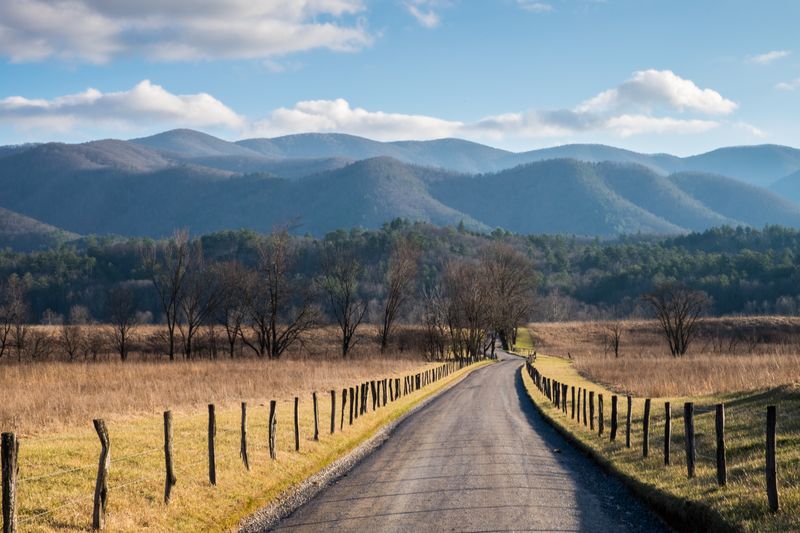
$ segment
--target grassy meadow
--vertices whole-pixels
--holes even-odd
[[[657,334],[650,345],[644,339],[646,323],[627,324],[629,351],[617,359],[595,344],[603,328],[602,323],[576,324],[531,325],[534,338],[548,342],[536,345],[540,352],[534,364],[544,376],[572,386],[584,388],[604,396],[605,433],[599,437],[596,420],[594,431],[572,419],[569,407],[566,416],[538,392],[526,374],[523,379],[532,399],[554,423],[592,450],[612,469],[633,480],[643,495],[680,515],[687,502],[704,507],[712,521],[746,531],[783,531],[800,529],[800,412],[799,360],[786,345],[760,346],[750,353],[716,354],[707,351],[677,359],[663,355]],[[765,486],[765,437],[766,409],[767,405],[778,405],[777,459],[781,509],[773,515],[768,508]],[[716,481],[714,408],[717,403],[725,403],[728,484],[720,488]],[[683,406],[686,401],[694,401],[698,464],[695,479],[688,480],[684,447]],[[649,457],[643,458],[642,422],[645,396],[652,400]],[[671,466],[664,466],[665,402],[670,402],[672,411]],[[625,448],[625,393],[633,395],[632,448]],[[619,432],[613,444],[609,438],[612,394],[619,394]],[[559,356],[541,355],[556,346],[561,348]],[[694,524],[701,529],[708,525]]]

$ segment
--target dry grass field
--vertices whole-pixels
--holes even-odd
[[[541,353],[556,355],[573,361],[575,368],[583,375],[614,390],[641,396],[665,396],[702,395],[757,390],[779,385],[800,384],[800,319],[780,317],[738,317],[707,319],[701,324],[701,336],[691,346],[687,355],[677,358],[670,356],[665,342],[653,321],[622,321],[621,349],[619,358],[607,346],[606,338],[609,322],[593,322],[536,323],[529,326],[537,350]]]
[[[800,531],[800,417],[800,349],[795,338],[800,322],[792,318],[718,318],[704,321],[703,335],[683,358],[670,357],[652,322],[624,321],[621,356],[617,358],[603,345],[607,323],[530,324],[532,338],[539,355],[535,366],[548,378],[605,395],[605,433],[602,437],[554,407],[523,377],[533,399],[555,423],[600,455],[611,468],[641,484],[643,494],[680,514],[686,501],[697,503],[732,528],[748,531]],[[764,479],[766,406],[778,406],[777,460],[781,510],[774,514],[768,510]],[[726,443],[728,463],[728,485],[722,488],[716,484],[714,407],[718,402],[726,405]],[[608,438],[611,395],[616,394],[633,395],[632,449],[624,447],[624,400],[620,403],[620,435],[614,444]],[[686,474],[682,414],[684,401],[694,401],[698,460],[697,476],[690,480]],[[663,466],[665,401],[672,403],[672,466]],[[645,397],[652,398],[650,457],[642,458],[642,425]]]

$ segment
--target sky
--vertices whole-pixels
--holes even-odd
[[[0,5],[0,144],[53,141],[82,142],[99,138],[132,138],[186,126],[231,140],[309,132],[343,132],[381,140],[462,138],[517,151],[570,143],[603,143],[639,151],[690,155],[723,146],[774,143],[800,147],[800,1],[507,0],[1,0]]]

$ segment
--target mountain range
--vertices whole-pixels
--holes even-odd
[[[689,157],[639,153],[603,145],[572,145],[515,153],[459,139],[383,142],[345,134],[304,134],[230,142],[193,130],[175,130],[131,140],[102,140],[79,144],[51,143],[0,147],[0,246],[45,247],[80,234],[117,234],[129,236],[164,236],[177,227],[188,227],[195,233],[241,228],[264,230],[286,223],[316,235],[350,226],[376,227],[396,216],[446,225],[462,223],[477,231],[499,227],[519,233],[560,233],[606,236],[634,233],[673,234],[727,224],[757,226],[776,224],[800,227],[800,149],[771,145],[724,148]]]

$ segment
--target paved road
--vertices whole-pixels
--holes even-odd
[[[501,354],[502,362],[479,369],[400,424],[387,442],[336,483],[328,487],[277,526],[276,530],[305,531],[525,531],[643,531],[652,532],[667,531],[663,524],[615,480],[606,476],[580,453],[572,449],[535,411],[526,397],[518,371],[521,359]]]

